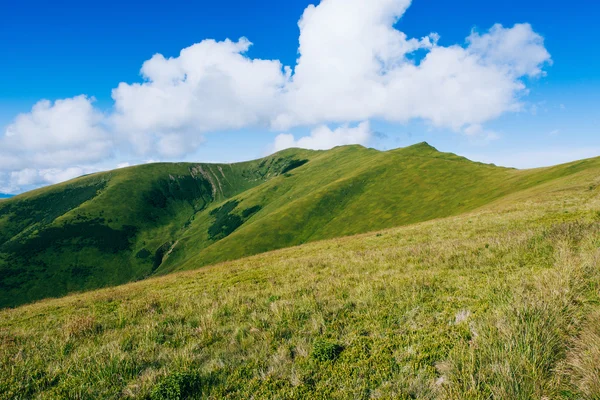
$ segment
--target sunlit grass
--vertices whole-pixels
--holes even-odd
[[[598,322],[600,294],[600,205],[596,174],[588,171],[511,196],[474,213],[364,235],[313,243],[211,267],[0,312],[0,398],[142,398],[268,398],[363,399],[376,398],[521,399],[598,398],[600,394],[597,371],[600,360]]]

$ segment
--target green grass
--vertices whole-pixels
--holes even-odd
[[[120,286],[0,311],[0,398],[78,399],[112,398],[163,399],[177,398],[284,399],[410,398],[429,399],[599,399],[600,328],[600,206],[598,170],[592,160],[586,164],[527,172],[507,171],[515,176],[508,182],[520,188],[468,213],[371,233],[316,242],[230,262]],[[267,210],[268,204],[248,222]]]
[[[588,160],[545,169],[521,171],[472,162],[457,155],[439,152],[424,142],[410,147],[384,152],[357,146],[345,146],[322,152],[291,149],[260,160],[231,165],[191,164],[159,164],[139,166],[83,177],[67,183],[27,193],[0,204],[0,307],[15,306],[45,298],[116,285],[177,271],[188,270],[305,243],[407,225],[469,212],[509,196],[584,171],[599,170],[600,159]]]
[[[600,166],[599,159],[546,169],[522,171],[475,163],[452,154],[441,153],[424,143],[406,148],[387,152],[381,152],[356,146],[346,146],[322,153],[290,176],[280,176],[234,197],[241,209],[258,205],[262,207],[256,215],[230,234],[215,242],[207,240],[206,229],[213,222],[208,215],[198,215],[195,223],[179,239],[179,244],[173,250],[171,257],[157,273],[189,269],[313,241],[367,232],[455,215],[474,210],[510,194],[588,169]]]
[[[195,217],[210,206],[267,181],[287,170],[297,161],[293,152],[283,152],[266,159],[230,165],[186,164],[158,164],[138,166],[79,178],[72,181],[23,194],[0,204],[0,307],[13,306],[48,297],[56,297],[75,291],[87,290],[129,282],[148,277],[158,269],[178,239],[193,223]]]

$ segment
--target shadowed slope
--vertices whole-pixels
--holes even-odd
[[[218,202],[266,181],[280,173],[296,160],[290,152],[261,160],[230,165],[186,164],[156,164],[139,166],[86,176],[72,181],[23,194],[0,204],[0,306],[14,305],[51,296],[60,296],[69,292],[119,284],[149,276],[160,266],[163,257],[196,215],[214,202]]]

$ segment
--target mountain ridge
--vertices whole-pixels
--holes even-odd
[[[175,271],[190,269],[313,241],[357,234],[459,214],[476,209],[508,195],[598,165],[597,158],[538,170],[517,170],[474,162],[451,153],[443,153],[424,142],[407,147],[383,152],[357,145],[337,147],[327,151],[288,149],[261,159],[230,164],[176,163],[148,164],[88,175],[65,183],[31,191],[2,202],[0,214],[0,306],[12,306],[72,292],[111,286]]]

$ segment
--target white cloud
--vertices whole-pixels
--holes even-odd
[[[437,46],[438,36],[434,34],[422,39],[411,39],[393,26],[410,5],[410,0],[328,0],[307,8],[300,22],[300,58],[284,95],[285,111],[274,118],[274,127],[285,129],[297,125],[364,120],[378,118],[394,122],[404,122],[414,119],[423,119],[438,127],[449,127],[458,131],[467,125],[484,123],[508,111],[515,111],[521,108],[519,97],[526,92],[521,77],[541,75],[542,67],[550,61],[550,56],[544,47],[542,38],[534,32],[527,23],[508,28],[497,25],[483,35],[473,32],[466,40],[466,46]],[[422,51],[420,62],[413,61],[411,57],[416,50]]]
[[[468,126],[463,129],[463,133],[469,137],[473,143],[486,144],[492,141],[500,139],[500,134],[494,131],[486,129],[481,125],[477,124],[473,124]]]
[[[411,0],[329,0],[307,7],[300,21],[299,58],[293,72],[276,60],[251,59],[245,54],[252,43],[242,37],[238,42],[206,40],[182,50],[178,57],[167,59],[159,53],[144,63],[141,73],[146,81],[140,84],[121,83],[113,92],[116,111],[112,121],[142,153],[153,153],[169,157],[179,156],[199,146],[202,133],[254,126],[270,126],[276,130],[286,130],[295,126],[313,126],[325,123],[345,123],[376,118],[394,122],[406,122],[412,119],[423,119],[438,127],[449,127],[459,132],[469,125],[481,125],[507,112],[521,110],[520,96],[527,93],[522,78],[543,75],[542,67],[551,61],[542,39],[528,24],[518,24],[511,28],[494,25],[487,33],[470,32],[465,45],[437,46],[438,34],[432,34],[421,39],[411,38],[394,27],[410,5]],[[416,51],[420,51],[419,62],[414,61]]]
[[[19,186],[24,186],[36,184],[43,183],[43,181],[40,176],[39,171],[35,169],[28,168],[19,171],[15,171],[11,173],[11,182]]]
[[[545,74],[542,68],[546,63],[551,63],[550,55],[544,46],[544,39],[539,34],[535,33],[530,24],[518,24],[509,29],[497,24],[492,27],[488,33],[481,35],[474,31],[467,39],[470,51],[479,56],[484,64],[502,68],[509,74],[517,78],[523,76],[536,77]]]
[[[0,171],[4,172],[4,179],[0,184],[6,189],[17,192],[21,188],[64,181],[94,169],[88,166],[101,161],[111,154],[112,148],[111,136],[104,126],[104,115],[94,108],[93,103],[94,99],[82,95],[71,98],[58,100],[53,103],[47,100],[40,101],[33,106],[31,112],[18,115],[0,138]]]
[[[272,150],[277,151],[289,148],[301,148],[317,150],[326,150],[340,145],[357,144],[366,145],[373,134],[370,128],[369,122],[364,122],[354,127],[350,127],[349,125],[345,125],[333,130],[324,125],[318,127],[311,131],[311,135],[302,137],[296,140],[292,134],[281,134],[276,137]]]
[[[27,188],[42,185],[54,184],[67,181],[80,176],[99,171],[94,167],[70,167],[68,168],[51,168],[43,169],[27,168],[10,172],[9,176],[3,180],[7,181],[2,187],[2,192],[14,192],[24,187]]]
[[[279,61],[251,59],[243,55],[252,44],[244,37],[239,42],[206,40],[182,50],[178,57],[166,59],[159,53],[144,63],[141,72],[146,82],[139,84],[122,83],[112,92],[116,111],[112,119],[117,130],[128,137],[141,153],[154,153],[169,157],[180,156],[201,144],[201,133],[241,128],[253,125],[267,126],[271,115],[278,106],[278,96],[288,78]]]
[[[100,161],[109,154],[112,144],[109,136],[103,126],[104,116],[92,106],[93,99],[83,96],[59,100],[53,103],[47,100],[43,100],[34,105],[31,112],[18,115],[13,122],[6,128],[4,136],[0,138],[0,168],[7,169],[12,167],[16,169],[30,167],[45,168],[70,166],[75,163]]]

